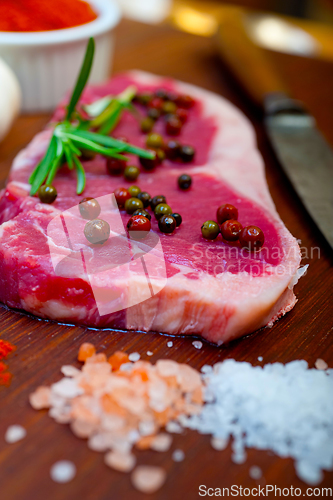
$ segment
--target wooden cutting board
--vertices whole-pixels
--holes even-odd
[[[0,307],[0,337],[16,345],[17,351],[7,359],[13,378],[10,388],[0,387],[0,500],[130,500],[147,498],[131,486],[128,475],[112,471],[103,464],[103,454],[90,451],[85,442],[74,437],[68,426],[55,423],[44,411],[36,412],[29,406],[28,395],[39,385],[53,383],[60,378],[59,368],[64,364],[78,365],[76,358],[79,345],[86,340],[92,342],[102,351],[110,354],[116,349],[139,352],[146,360],[146,350],[154,351],[151,361],[166,357],[185,362],[198,369],[204,364],[212,364],[227,358],[258,364],[257,356],[263,356],[265,362],[286,362],[304,358],[312,368],[317,358],[322,358],[333,368],[332,257],[329,248],[307,214],[273,156],[264,135],[259,113],[250,105],[217,57],[212,41],[178,32],[167,26],[153,27],[127,21],[122,22],[118,30],[115,71],[137,68],[190,82],[221,94],[242,109],[256,127],[260,149],[266,162],[268,183],[279,213],[292,234],[301,240],[305,264],[310,264],[309,271],[294,289],[299,300],[295,308],[270,329],[263,329],[249,336],[219,348],[205,343],[200,352],[192,346],[192,338],[173,338],[173,348],[167,348],[168,335],[113,331],[94,331],[81,327],[57,325]],[[296,477],[292,460],[276,458],[272,453],[249,450],[247,462],[241,465],[232,464],[230,446],[223,452],[213,451],[207,437],[188,431],[181,435],[175,435],[173,447],[183,449],[187,458],[179,464],[171,460],[172,450],[161,454],[150,451],[137,453],[138,463],[159,464],[167,470],[168,478],[164,488],[148,498],[181,500],[198,498],[199,484],[209,487],[256,486],[257,482],[249,477],[249,469],[253,464],[261,467],[265,476],[257,484],[271,484],[280,487],[300,487],[304,493],[307,486]],[[272,57],[285,77],[295,95],[305,103],[329,141],[333,144],[332,110],[333,106],[333,65],[325,62],[271,53]],[[34,115],[19,118],[8,137],[0,146],[0,187],[3,187],[13,158],[49,120],[49,115]],[[59,459],[70,459],[77,465],[77,475],[71,483],[63,485],[52,482],[49,475],[50,466]],[[10,424],[22,424],[27,430],[27,437],[22,441],[8,446],[2,437]],[[333,475],[327,472],[321,487],[333,486]]]

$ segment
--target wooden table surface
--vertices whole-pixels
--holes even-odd
[[[300,239],[305,257],[303,263],[310,264],[309,271],[295,288],[299,301],[294,309],[271,328],[263,329],[247,337],[218,348],[207,344],[199,351],[192,347],[192,338],[174,338],[172,350],[166,347],[168,337],[164,335],[127,332],[93,331],[81,327],[57,325],[0,307],[1,337],[17,345],[17,351],[7,359],[13,378],[10,388],[0,388],[0,500],[130,500],[147,498],[131,487],[129,475],[115,472],[103,465],[103,454],[90,451],[85,442],[74,437],[68,426],[55,423],[44,411],[35,411],[29,406],[28,395],[39,385],[53,383],[60,378],[59,368],[64,364],[75,364],[79,345],[84,341],[89,341],[108,354],[117,349],[140,352],[145,360],[147,350],[154,351],[153,362],[166,356],[199,369],[204,363],[212,364],[227,358],[258,364],[257,357],[262,355],[265,363],[305,359],[312,368],[317,358],[322,358],[333,368],[333,341],[332,293],[333,285],[332,258],[329,248],[309,218],[276,161],[265,138],[259,112],[252,107],[218,59],[212,40],[181,33],[168,26],[153,27],[127,21],[119,25],[114,72],[135,68],[173,77],[198,85],[222,95],[238,106],[252,121],[257,130],[259,147],[265,159],[270,190],[283,221],[294,236]],[[202,484],[212,487],[229,487],[234,484],[253,488],[258,483],[249,477],[249,467],[256,464],[262,468],[265,477],[258,482],[285,487],[307,488],[295,475],[292,459],[279,459],[271,453],[249,450],[247,463],[240,465],[232,464],[230,446],[223,452],[213,451],[208,438],[189,431],[174,438],[173,449],[182,448],[187,458],[181,463],[172,462],[171,453],[137,452],[138,463],[158,464],[166,468],[168,477],[164,488],[149,498],[156,499],[198,499],[198,487]],[[333,106],[333,65],[325,62],[271,53],[296,98],[302,99],[317,119],[319,126],[333,146],[332,110]],[[14,157],[48,121],[48,115],[21,116],[6,139],[0,146],[0,183],[2,188]],[[70,459],[77,465],[77,474],[73,482],[63,485],[52,482],[49,475],[50,466],[59,459]],[[27,429],[28,435],[23,441],[8,446],[3,439],[5,431],[10,424],[21,424]],[[321,486],[333,486],[333,475],[327,472]],[[311,258],[311,248],[317,248]]]

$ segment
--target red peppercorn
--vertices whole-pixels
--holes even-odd
[[[265,240],[263,231],[257,226],[250,225],[243,228],[239,235],[239,240],[242,247],[247,249],[250,251],[255,251],[260,249],[263,245]]]
[[[182,123],[178,117],[174,115],[170,115],[172,116],[169,116],[166,122],[166,133],[173,136],[178,135],[180,132],[182,127]]]
[[[161,110],[161,109],[163,105],[163,101],[162,99],[158,97],[154,97],[149,103],[149,108],[153,108],[156,109]]]
[[[188,109],[192,107],[194,107],[193,106],[195,102],[193,98],[191,96],[187,95],[179,95],[176,99],[175,101],[178,107]]]
[[[237,241],[239,237],[239,235],[242,229],[242,226],[239,221],[231,219],[230,220],[226,220],[221,226],[221,232],[224,239],[228,241]]]
[[[188,113],[185,109],[181,108],[178,108],[176,111],[175,115],[177,116],[182,123],[183,124],[187,121],[188,117]]]
[[[225,204],[220,206],[217,210],[217,220],[219,224],[221,224],[225,221],[230,219],[237,220],[238,218],[238,209],[232,205],[230,204]]]
[[[130,198],[131,198],[131,194],[129,192],[126,188],[120,187],[121,188],[117,188],[114,192],[114,195],[119,208],[123,208],[125,204],[126,201]]]
[[[126,167],[126,161],[124,160],[120,160],[116,158],[108,158],[107,161],[107,169],[109,174],[112,175],[121,175],[125,169]]]
[[[127,224],[127,228],[130,233],[130,236],[134,239],[141,239],[145,237],[147,235],[151,228],[151,223],[148,218],[142,215],[133,215],[129,220]]]

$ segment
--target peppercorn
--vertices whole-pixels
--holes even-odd
[[[96,219],[89,221],[86,225],[84,229],[84,234],[86,238],[90,243],[95,244],[104,244],[108,239],[110,235],[110,228],[109,224],[105,221],[101,219]]]
[[[141,209],[143,209],[143,205],[142,201],[137,198],[133,197],[132,197],[125,201],[125,209],[128,214],[133,214],[136,210]]]
[[[161,114],[160,110],[159,110],[155,108],[149,108],[147,114],[147,116],[151,119],[155,121],[157,121]]]
[[[213,240],[217,238],[218,234],[220,233],[220,229],[218,225],[215,221],[209,220],[203,224],[201,228],[202,236],[207,239],[209,240]]]
[[[161,88],[155,91],[155,96],[163,100],[169,99],[168,98],[168,93],[165,89]]]
[[[137,198],[139,193],[141,192],[141,189],[137,186],[133,185],[129,187],[128,190],[131,196],[132,197]]]
[[[156,219],[159,220],[163,215],[167,215],[172,214],[172,210],[170,206],[165,203],[159,203],[154,210],[154,214]]]
[[[83,161],[90,161],[94,159],[96,155],[96,152],[88,149],[81,149],[81,153],[80,160]]]
[[[149,219],[142,215],[133,215],[129,220],[127,224],[127,228],[130,234],[131,238],[136,239],[134,240],[141,239],[142,239],[146,237],[151,228],[151,224]]]
[[[238,209],[232,205],[230,204],[222,204],[217,210],[217,220],[219,224],[221,224],[227,220],[231,219],[236,220],[238,219]]]
[[[178,108],[175,113],[175,114],[179,119],[182,123],[182,124],[186,123],[186,122],[188,118],[188,113],[185,109],[181,108]]]
[[[178,213],[172,213],[172,215],[176,222],[176,226],[178,227],[180,226],[182,222],[182,218],[180,214]]]
[[[149,102],[149,106],[150,108],[154,108],[160,110],[161,110],[163,104],[163,100],[157,97],[155,97]]]
[[[260,250],[263,245],[265,240],[263,231],[257,226],[250,225],[243,228],[239,235],[239,240],[242,247],[250,251]]]
[[[79,203],[79,210],[81,215],[83,219],[90,220],[97,219],[101,211],[101,208],[98,202],[98,201],[93,198],[89,197],[82,199]]]
[[[170,115],[167,120],[166,123],[166,133],[169,135],[176,136],[174,135],[179,135],[180,132],[182,127],[182,123],[178,117],[174,115]]]
[[[57,191],[55,187],[51,185],[43,185],[39,188],[38,192],[38,196],[40,200],[42,203],[51,204],[54,202],[57,197]]]
[[[164,143],[163,139],[161,135],[156,133],[151,133],[147,136],[146,143],[147,148],[154,149],[159,149],[163,147]]]
[[[193,98],[191,96],[187,95],[180,95],[176,98],[175,102],[178,107],[187,109],[192,108],[195,102]]]
[[[149,221],[151,220],[151,216],[149,212],[144,209],[140,209],[136,210],[133,214],[133,216],[136,215],[142,215],[148,219]]]
[[[167,158],[171,160],[175,160],[179,157],[180,153],[181,146],[179,142],[176,140],[169,140],[166,145],[165,151],[166,155]]]
[[[195,150],[192,146],[186,145],[182,145],[180,148],[179,156],[181,160],[185,163],[189,163],[189,162],[193,161],[195,154]]]
[[[148,116],[141,121],[141,125],[140,125],[142,133],[150,133],[153,128],[154,124],[154,120]]]
[[[149,193],[145,192],[140,192],[137,196],[137,198],[141,200],[144,206],[144,208],[148,207],[150,205],[151,197]]]
[[[159,165],[160,164],[164,161],[166,157],[165,153],[163,149],[158,149],[156,152],[157,157],[158,161]]]
[[[224,221],[222,225],[221,226],[221,233],[224,239],[228,241],[236,241],[239,239],[239,235],[242,229],[242,226],[239,221],[231,219],[227,219],[229,220]]]
[[[131,196],[128,190],[124,188],[120,187],[121,188],[117,188],[114,192],[114,194],[117,204],[119,208],[123,208],[125,204],[126,200],[128,200]]]
[[[107,163],[106,164],[108,172],[111,175],[121,175],[125,169],[126,165],[126,161],[111,157],[107,159]]]
[[[175,103],[171,101],[167,101],[163,103],[162,108],[162,113],[165,114],[175,114],[177,109],[177,107]]]
[[[160,231],[167,234],[171,234],[175,230],[176,226],[176,221],[172,215],[163,215],[159,220],[158,224]]]
[[[192,183],[192,178],[187,174],[183,174],[178,177],[178,185],[180,189],[185,190],[189,189]]]
[[[158,204],[162,203],[166,203],[166,199],[165,196],[161,195],[155,195],[151,200],[150,205],[152,210],[154,211]]]
[[[154,150],[150,151],[154,153],[154,157],[153,159],[143,158],[141,156],[139,160],[141,165],[145,170],[149,171],[152,170],[157,166],[160,164],[156,151],[152,151]]]
[[[140,171],[138,167],[130,165],[129,165],[125,168],[124,172],[124,176],[127,181],[135,181],[138,177],[140,173]]]
[[[134,101],[144,106],[147,106],[152,99],[153,98],[153,94],[148,92],[144,92],[137,94],[134,99]]]

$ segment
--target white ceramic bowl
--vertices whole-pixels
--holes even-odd
[[[40,32],[0,32],[0,56],[14,72],[18,78],[22,91],[23,102],[22,109],[27,112],[38,111],[51,111],[68,90],[72,89],[77,77],[83,58],[88,38],[94,36],[96,44],[95,58],[89,83],[97,83],[106,79],[110,74],[114,45],[113,30],[120,20],[120,11],[116,3],[111,0],[87,0],[98,15],[96,20],[80,26],[66,29]]]

